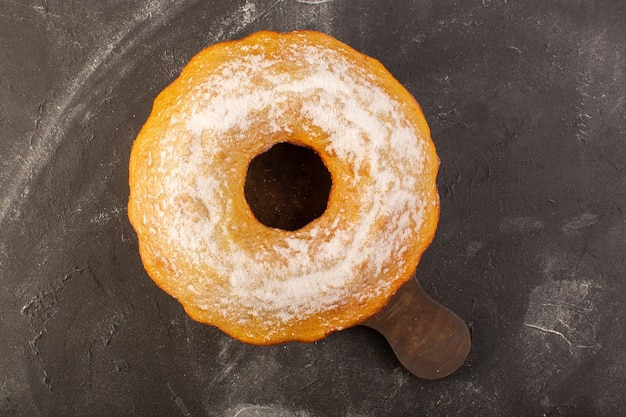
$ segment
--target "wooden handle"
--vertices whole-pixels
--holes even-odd
[[[468,329],[464,322],[451,311],[433,300],[424,291],[415,279],[411,279],[399,289],[386,306],[378,313],[362,324],[378,331],[387,339],[401,364],[413,374],[423,379],[437,379],[445,377],[457,370],[464,362],[469,352],[471,343]]]

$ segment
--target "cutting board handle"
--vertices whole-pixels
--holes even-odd
[[[464,322],[450,310],[433,300],[421,287],[416,279],[412,278],[400,288],[383,309],[362,324],[380,332],[388,341],[401,364],[413,374],[423,379],[438,379],[450,375],[462,365],[468,355],[471,343],[468,329]]]

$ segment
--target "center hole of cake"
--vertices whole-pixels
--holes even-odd
[[[282,142],[275,145],[267,151],[254,157],[249,165],[244,187],[245,197],[255,217],[263,224],[269,227],[292,231],[300,229],[323,214],[326,209],[332,183],[330,173],[317,153],[310,148],[286,142]]]

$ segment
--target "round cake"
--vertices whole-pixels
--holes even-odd
[[[284,33],[262,31],[240,40],[215,44],[200,52],[185,67],[178,78],[155,98],[153,110],[132,146],[129,170],[130,194],[128,214],[137,235],[142,261],[150,277],[161,288],[178,300],[192,319],[218,327],[239,340],[255,344],[273,344],[288,341],[315,341],[334,331],[358,324],[375,314],[412,275],[421,256],[434,237],[439,214],[439,199],[435,183],[439,162],[424,115],[414,98],[380,63],[327,35],[311,31]],[[297,230],[284,230],[262,224],[253,213],[243,193],[248,168],[254,157],[283,142],[313,149],[330,172],[332,183],[326,209],[319,217]]]

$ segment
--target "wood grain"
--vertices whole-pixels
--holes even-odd
[[[471,343],[468,329],[464,322],[450,310],[433,300],[421,287],[414,278],[403,285],[382,310],[362,324],[380,332],[388,341],[401,364],[413,374],[424,379],[438,379],[446,377],[458,369],[464,362],[469,352]]]

